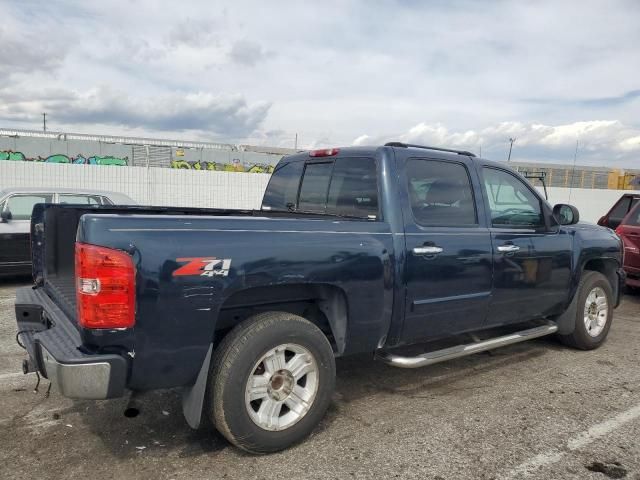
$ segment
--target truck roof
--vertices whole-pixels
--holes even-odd
[[[422,153],[429,150],[429,156],[434,158],[453,159],[461,155],[474,159],[477,159],[476,155],[469,151],[452,149],[440,147],[436,147],[398,142],[389,142],[383,145],[371,146],[356,146],[332,148],[304,151],[285,157],[289,160],[298,161],[296,160],[308,159],[310,154],[316,152],[318,158],[334,156],[321,153],[325,151],[338,150],[341,156],[352,156],[375,155],[378,150],[383,148],[406,149]]]

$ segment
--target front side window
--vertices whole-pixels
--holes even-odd
[[[539,198],[530,190],[522,180],[505,171],[493,168],[483,168],[484,187],[489,203],[493,227],[536,228],[543,226],[544,222]]]
[[[406,170],[410,203],[416,223],[426,226],[465,226],[478,224],[472,189],[466,167],[461,164],[434,160],[418,159],[412,159],[407,162]]]
[[[30,220],[34,205],[40,203],[48,203],[52,202],[52,194],[31,194],[29,195],[13,195],[6,201],[5,209],[8,209],[11,213],[13,220]]]

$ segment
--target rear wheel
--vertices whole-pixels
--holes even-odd
[[[240,448],[252,453],[268,453],[284,449],[308,436],[322,418],[330,402],[335,382],[335,362],[332,349],[326,337],[314,324],[299,316],[283,312],[270,312],[257,315],[240,324],[226,336],[216,351],[210,375],[208,393],[208,414],[218,430],[231,442]]]
[[[605,276],[598,272],[592,271],[585,271],[579,286],[574,332],[570,334],[559,336],[563,343],[584,350],[596,349],[606,340],[613,318],[613,308],[614,304],[613,291],[609,282]]]

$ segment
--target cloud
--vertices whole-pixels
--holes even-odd
[[[185,46],[193,48],[203,48],[219,42],[215,32],[219,25],[218,19],[196,19],[189,17],[172,26],[168,36],[167,43],[172,47],[176,47]]]
[[[268,55],[260,45],[254,42],[247,40],[241,40],[234,43],[231,47],[229,54],[230,60],[238,64],[248,66],[253,66],[265,59]]]
[[[451,131],[442,124],[434,124],[420,123],[403,132],[388,136],[379,136],[361,135],[353,141],[353,145],[382,144],[392,140],[410,143],[470,150],[478,153],[482,148],[483,156],[490,158],[494,154],[499,160],[507,150],[509,138],[515,138],[514,149],[514,159],[530,161],[567,161],[568,156],[572,157],[577,141],[582,163],[610,162],[614,160],[631,165],[640,155],[640,128],[630,126],[614,120],[576,121],[570,124],[548,125],[536,123],[506,122],[476,130]]]
[[[555,98],[535,99],[537,98],[525,99],[524,101],[534,104],[571,106],[604,107],[623,105],[633,102],[640,99],[640,89],[636,89],[624,93],[620,95],[603,97],[591,98],[570,99],[560,98]]]
[[[31,98],[27,93],[22,100],[14,98],[10,101],[0,93],[0,118],[21,122],[32,120],[46,110],[57,122],[69,125],[87,124],[114,125],[160,131],[208,131],[216,135],[244,136],[250,134],[260,126],[269,112],[270,106],[269,102],[256,102],[250,105],[242,95],[216,95],[202,92],[192,93],[173,93],[154,97],[130,96],[122,92],[103,87],[99,87],[82,92],[60,91],[45,92],[38,97]]]
[[[10,29],[0,24],[0,82],[6,82],[7,78],[19,74],[32,74],[42,72],[53,72],[61,66],[66,55],[66,50],[59,41],[43,41],[39,36],[32,32],[24,32],[14,28]]]
[[[572,161],[577,136],[584,161],[631,165],[637,157],[639,83],[636,70],[640,60],[640,2],[631,0],[588,0],[509,2],[383,0],[374,4],[361,0],[292,3],[277,9],[271,2],[187,0],[163,3],[161,8],[152,0],[113,0],[109,2],[18,0],[3,3],[0,46],[0,121],[7,127],[39,126],[39,115],[45,107],[53,125],[86,132],[135,133],[150,136],[206,137],[215,130],[218,140],[294,145],[297,132],[299,147],[347,144],[364,132],[374,139],[397,139],[401,136],[440,145],[472,149],[497,159],[506,157],[508,136],[515,136],[514,157],[559,162]]]

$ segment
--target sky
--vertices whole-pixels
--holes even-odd
[[[399,141],[470,150],[497,161],[507,159],[510,138],[514,138],[512,160],[544,162],[581,164],[640,168],[640,0],[523,1],[357,0],[310,2],[184,0],[177,2],[111,0],[107,2],[0,0],[0,127],[40,129],[46,111],[49,130],[291,147],[305,148],[372,144]]]

